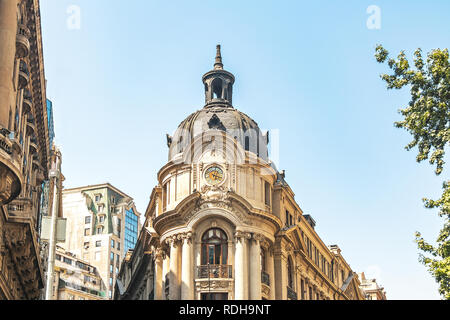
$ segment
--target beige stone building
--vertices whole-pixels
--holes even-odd
[[[70,252],[66,252],[63,248],[57,246],[56,250],[55,271],[53,290],[53,300],[103,300],[107,299],[106,294],[106,287],[97,270],[97,268],[80,259]]]
[[[52,127],[51,104],[46,98],[46,87],[43,60],[40,7],[38,0],[0,0],[0,299],[38,299],[43,285],[43,275],[38,236],[41,218],[41,198],[44,188],[43,184],[48,178],[51,154]],[[51,205],[51,199],[46,199],[46,211]]]
[[[96,267],[107,288],[107,297],[112,298],[113,289],[122,259],[127,251],[134,248],[140,229],[139,214],[131,197],[108,183],[95,185],[63,190],[62,202],[63,210],[63,217],[67,218],[66,241],[60,244],[63,248],[91,265]]]
[[[286,180],[284,172],[278,171],[268,156],[269,134],[262,131],[252,118],[232,107],[234,76],[223,68],[220,46],[218,46],[214,69],[202,77],[205,90],[205,106],[187,117],[178,127],[173,136],[167,136],[169,151],[168,163],[158,171],[158,184],[152,191],[150,201],[145,213],[146,221],[135,250],[131,255],[128,263],[124,263],[118,283],[120,291],[115,299],[204,299],[282,299],[335,300],[364,299],[358,278],[342,255],[338,246],[327,246],[315,230],[315,222],[310,215],[304,214]],[[145,270],[146,277],[134,270]],[[153,258],[150,262],[146,257],[150,252]]]
[[[386,293],[385,289],[378,284],[376,280],[377,279],[367,279],[363,271],[362,273],[358,273],[358,275],[360,282],[360,287],[363,292],[364,292],[366,300],[387,300]]]

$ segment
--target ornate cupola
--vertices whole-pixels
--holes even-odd
[[[223,69],[223,66],[221,54],[221,49],[220,45],[217,45],[217,51],[214,65],[214,69],[210,71],[203,75],[202,80],[204,84],[205,88],[205,108],[216,106],[232,107],[232,92],[233,86],[235,79],[233,74]]]

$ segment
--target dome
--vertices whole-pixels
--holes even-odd
[[[187,146],[195,137],[204,132],[211,130],[218,130],[226,133],[238,141],[244,149],[254,153],[266,161],[268,160],[267,138],[267,134],[263,134],[255,121],[245,114],[234,108],[227,105],[216,105],[196,111],[189,116],[183,121],[182,121],[175,132],[173,137],[168,136],[169,152],[169,161],[174,159],[177,154],[184,151]]]
[[[206,73],[202,78],[205,88],[205,104],[204,108],[193,113],[186,118],[178,127],[173,137],[167,136],[167,140],[169,148],[169,161],[173,160],[177,154],[182,153],[192,140],[201,133],[212,130],[218,130],[224,132],[232,138],[236,139],[246,151],[252,152],[264,160],[268,162],[268,133],[263,134],[255,121],[245,114],[232,107],[232,100],[233,86],[235,79],[233,74],[223,69],[222,56],[221,57],[220,45],[217,45],[217,51],[215,60],[214,69]]]

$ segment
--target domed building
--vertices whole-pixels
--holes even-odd
[[[285,181],[284,172],[279,172],[269,158],[268,152],[269,136],[267,132],[263,132],[252,118],[234,108],[232,99],[235,77],[223,68],[220,46],[218,45],[214,68],[202,77],[205,93],[205,104],[203,108],[193,113],[180,123],[173,136],[167,135],[168,153],[168,163],[161,168],[157,175],[158,185],[153,189],[146,212],[146,220],[135,249],[129,252],[120,270],[115,291],[115,299],[199,300],[322,299],[363,299],[359,286],[358,278],[342,256],[337,245],[327,247],[315,231],[315,222],[311,216],[304,214],[294,198],[294,193]]]

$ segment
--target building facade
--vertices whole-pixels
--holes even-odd
[[[362,273],[358,273],[358,275],[360,282],[360,287],[363,292],[364,292],[366,300],[387,300],[386,293],[385,289],[378,284],[376,280],[377,279],[367,279],[363,271]]]
[[[205,90],[205,106],[187,117],[178,127],[173,136],[166,135],[169,151],[168,163],[158,171],[158,184],[153,190],[145,214],[146,220],[135,250],[124,264],[117,285],[120,290],[117,299],[130,297],[178,300],[282,299],[335,300],[364,299],[357,277],[341,254],[339,247],[325,245],[315,230],[315,222],[311,216],[304,214],[297,202],[283,172],[278,171],[268,156],[269,134],[261,131],[253,119],[233,107],[232,99],[235,77],[223,68],[219,45],[213,70],[205,74],[202,78]],[[143,270],[147,270],[148,276],[144,277],[134,270],[137,261]],[[153,288],[148,282],[153,278]],[[147,256],[151,253],[152,262]]]
[[[38,232],[40,219],[41,197],[43,190],[43,184],[48,178],[51,154],[48,110],[47,106],[43,57],[39,0],[0,0],[0,156],[0,299],[38,299],[43,285],[43,275]]]
[[[53,283],[53,300],[103,300],[107,299],[106,292],[106,286],[99,274],[97,268],[80,259],[70,252],[66,252],[63,248],[57,246],[56,250],[55,271],[55,275]]]
[[[126,248],[134,248],[140,227],[139,216],[132,198],[110,184],[104,184],[68,189],[64,189],[62,199],[63,217],[67,218],[66,241],[60,246],[90,264],[96,267],[107,288],[107,297],[112,298],[113,289],[121,262],[126,252]]]

